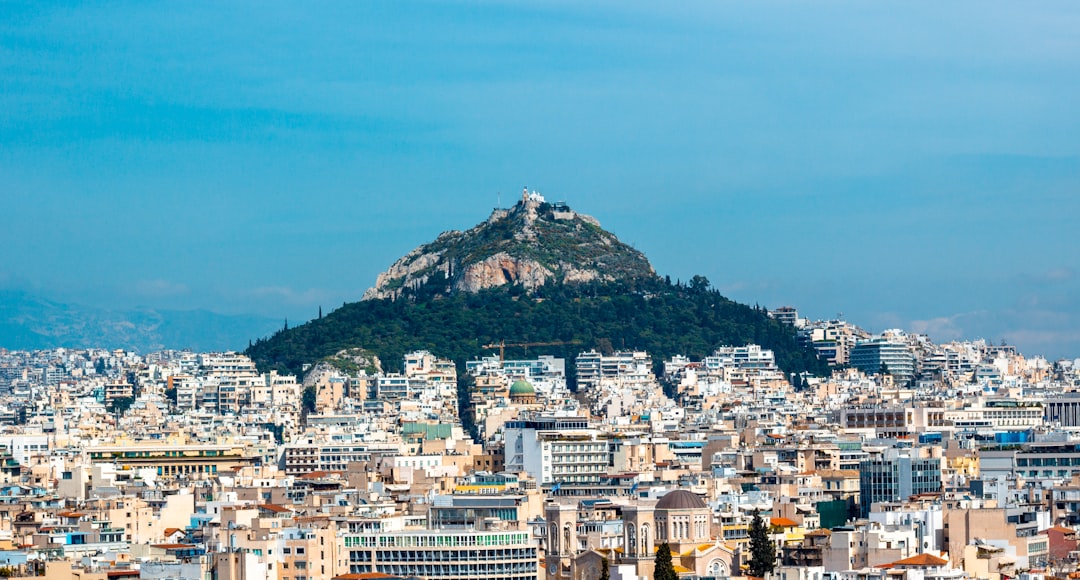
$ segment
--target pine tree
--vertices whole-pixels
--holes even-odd
[[[748,575],[755,577],[764,577],[766,573],[774,572],[776,560],[776,548],[771,539],[765,523],[759,513],[755,511],[749,530],[749,547],[751,556],[748,565]]]
[[[665,542],[658,547],[655,558],[653,580],[679,580],[673,564],[669,545]]]
[[[606,557],[601,561],[601,568],[600,573],[599,580],[610,580],[610,572],[609,563]]]

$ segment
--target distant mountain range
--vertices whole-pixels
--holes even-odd
[[[127,310],[111,310],[80,305],[59,303],[22,291],[0,289],[0,347],[12,350],[27,350],[63,347],[70,348],[122,348],[145,353],[165,349],[191,349],[197,351],[243,350],[251,339],[268,335],[283,326],[281,320],[249,315],[223,315],[204,310],[161,310],[142,308]]]

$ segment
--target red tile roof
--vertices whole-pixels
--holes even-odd
[[[923,553],[891,563],[886,565],[878,566],[878,568],[890,568],[898,566],[929,567],[933,567],[946,565],[948,561],[944,559],[936,557],[927,553]]]

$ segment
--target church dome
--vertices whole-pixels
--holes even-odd
[[[703,500],[696,494],[686,490],[674,490],[664,495],[656,504],[655,509],[675,509],[679,510],[688,509],[699,509],[707,507]]]
[[[523,379],[519,379],[512,384],[509,390],[509,395],[512,396],[535,395],[535,389],[529,382]]]

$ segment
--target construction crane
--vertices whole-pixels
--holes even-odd
[[[500,365],[505,359],[505,347],[522,347],[526,349],[526,353],[529,347],[552,346],[574,345],[581,344],[581,340],[572,340],[570,341],[532,342],[514,343],[507,343],[504,341],[483,345],[483,349],[499,349],[500,359]]]

